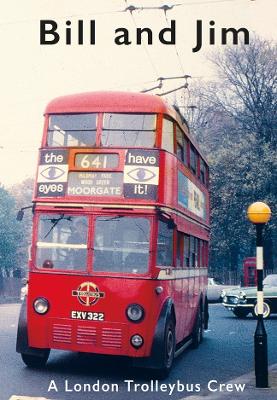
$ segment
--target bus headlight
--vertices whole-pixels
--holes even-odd
[[[126,314],[129,320],[136,323],[142,321],[142,320],[144,317],[144,310],[141,305],[136,304],[132,304],[127,307]]]
[[[48,301],[44,298],[37,298],[33,303],[34,310],[39,314],[42,314],[40,315],[46,314],[49,308],[49,305]]]
[[[142,336],[141,336],[137,334],[136,334],[131,337],[131,342],[132,346],[138,349],[139,348],[142,346],[144,341],[143,340]]]

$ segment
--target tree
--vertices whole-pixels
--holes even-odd
[[[240,259],[249,255],[253,255],[255,244],[253,240],[254,233],[245,215],[248,205],[252,202],[259,200],[267,202],[273,210],[273,218],[266,228],[265,243],[265,263],[269,269],[273,269],[277,259],[277,248],[272,245],[276,239],[277,168],[276,147],[277,138],[276,125],[276,113],[277,105],[276,94],[277,48],[274,43],[256,37],[249,46],[244,45],[228,47],[222,52],[216,53],[209,59],[214,63],[219,77],[216,82],[200,83],[191,90],[193,101],[197,106],[194,112],[192,133],[196,135],[208,158],[211,168],[211,191],[212,221],[211,264],[219,268],[237,269]]]
[[[246,131],[254,133],[261,144],[266,143],[271,143],[276,151],[277,136],[276,133],[277,111],[276,88],[277,54],[277,48],[276,44],[260,38],[256,36],[248,46],[244,45],[237,47],[227,47],[224,52],[216,53],[211,59],[217,68],[218,73],[221,81],[221,89],[213,94],[212,103],[218,106],[237,121],[238,125]]]
[[[28,249],[31,243],[32,218],[32,214],[31,210],[26,210],[23,221],[19,223],[23,234],[20,242],[17,249],[17,255],[20,262],[19,268],[22,272],[27,269],[28,255]],[[32,205],[32,197],[34,184],[34,180],[32,178],[28,178],[19,184],[14,185],[8,190],[15,200],[16,208],[18,211],[23,207]]]
[[[14,200],[10,194],[5,190],[3,186],[0,186],[0,274],[1,286],[2,282],[3,273],[9,274],[9,272],[18,266],[18,261],[17,252],[19,244],[22,239],[23,234],[22,230],[20,226],[16,221],[16,217],[15,204]]]

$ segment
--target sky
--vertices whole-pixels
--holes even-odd
[[[15,0],[10,0],[1,4],[0,23],[1,71],[0,78],[1,85],[0,152],[0,183],[7,187],[20,182],[28,177],[34,177],[36,169],[37,159],[42,133],[44,109],[50,100],[61,95],[99,90],[118,90],[139,91],[155,86],[159,77],[191,75],[195,79],[201,78],[206,80],[215,78],[215,72],[206,57],[212,51],[225,48],[220,42],[221,28],[247,28],[250,32],[250,42],[254,32],[265,38],[272,39],[276,38],[276,26],[277,4],[276,0],[178,0],[174,1],[158,0],[106,0],[102,1],[81,0],[23,0],[19,2]],[[59,42],[54,45],[40,45],[40,20],[54,20],[58,24]],[[176,20],[176,45],[164,45],[159,42],[159,31],[168,27],[172,20]],[[153,44],[148,46],[145,40],[143,45],[136,44],[136,28],[150,28],[153,33]],[[116,28],[128,28],[130,45],[115,45]],[[199,52],[191,52],[196,43],[196,20],[201,20],[203,28],[203,46]],[[77,20],[84,20],[84,45],[77,45]],[[71,21],[72,35],[72,45],[65,45],[65,35],[66,21]],[[209,23],[212,19],[214,23],[216,42],[213,46],[208,43],[209,33]],[[89,44],[89,28],[90,20],[95,20],[95,45]],[[170,80],[161,90],[165,91],[184,84],[184,80]],[[175,6],[165,14],[159,7],[164,5]],[[140,8],[132,12],[124,11],[130,5]]]

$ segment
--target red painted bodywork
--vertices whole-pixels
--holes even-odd
[[[162,307],[167,298],[171,298],[175,307],[176,319],[176,338],[178,343],[191,334],[200,297],[204,297],[207,283],[206,268],[197,268],[203,271],[198,278],[189,273],[184,279],[157,280],[160,269],[155,264],[155,257],[158,214],[157,209],[163,207],[177,225],[179,231],[209,241],[209,199],[208,190],[189,169],[184,167],[175,155],[160,149],[160,168],[158,196],[156,200],[128,199],[121,197],[56,197],[42,198],[34,196],[36,206],[34,218],[34,230],[30,264],[28,300],[28,332],[29,346],[37,348],[51,348],[96,353],[122,355],[134,357],[145,357],[150,355],[155,330]],[[82,215],[109,213],[142,215],[152,219],[149,272],[141,277],[130,274],[107,274],[90,271],[80,273],[39,269],[35,264],[37,218],[40,212],[67,213]],[[160,143],[162,115],[169,115],[181,125],[181,121],[176,112],[158,97],[141,94],[96,92],[58,98],[48,105],[45,112],[46,120],[42,144],[43,149],[46,145],[48,114],[95,112],[127,112],[158,113],[156,144]],[[177,171],[181,171],[206,195],[206,220],[198,217],[178,204]],[[71,293],[84,282],[92,282],[98,286],[99,290],[105,292],[105,297],[98,300],[95,305],[85,306]],[[129,322],[125,313],[127,306],[133,303],[140,304],[145,310],[145,319],[139,323]],[[105,314],[105,321],[72,320],[70,316],[71,310],[100,312]],[[38,315],[33,308],[33,301],[38,297],[43,297],[49,300],[50,308],[46,315]],[[119,153],[119,166],[113,171],[123,171],[126,149],[94,148],[93,152]],[[134,334],[141,334],[144,339],[144,344],[138,351],[131,346],[130,337]],[[69,157],[69,169],[74,171],[73,158],[75,153],[92,151],[85,148],[72,148]],[[163,286],[163,293],[158,295],[155,291],[156,286]],[[186,124],[184,130],[191,141]],[[106,205],[114,206],[107,211]],[[123,210],[126,205],[131,209]]]

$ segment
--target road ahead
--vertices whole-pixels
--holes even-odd
[[[127,361],[117,358],[82,355],[66,352],[53,351],[47,365],[44,370],[35,370],[25,367],[15,349],[16,334],[19,305],[0,305],[0,359],[1,363],[0,376],[0,400],[8,400],[12,394],[31,396],[43,396],[50,399],[71,400],[88,400],[97,398],[97,400],[120,400],[127,395],[129,399],[162,400],[170,398],[174,400],[193,395],[204,395],[209,381],[215,380],[219,383],[211,383],[212,389],[218,389],[220,384],[253,370],[253,339],[256,323],[251,317],[245,320],[238,319],[220,305],[210,305],[210,325],[202,345],[196,350],[189,350],[184,353],[175,361],[173,370],[169,378],[163,381],[151,381],[151,377],[145,372],[130,368]],[[277,315],[266,321],[266,328],[268,336],[269,364],[277,363]],[[90,392],[84,390],[95,383],[99,383],[101,391],[97,392],[97,386]],[[133,382],[126,382],[128,379],[141,386],[135,387]],[[80,393],[74,390],[74,385],[77,390],[81,389]],[[48,392],[49,387],[54,388]]]

